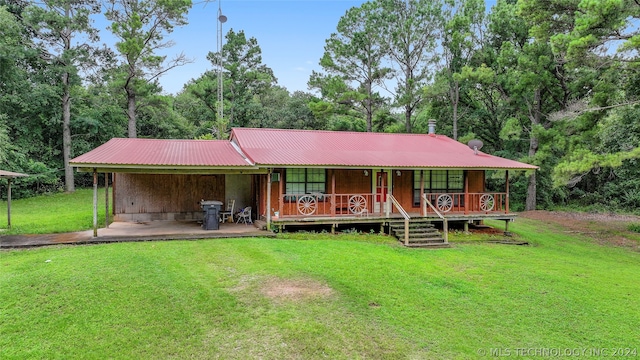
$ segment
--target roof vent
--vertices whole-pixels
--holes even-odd
[[[434,136],[435,136],[436,126],[436,120],[434,119],[430,119],[428,122],[428,134]]]
[[[469,148],[473,150],[475,155],[477,155],[479,150],[483,147],[483,143],[482,141],[477,139],[472,139],[474,140],[470,140],[468,143]]]

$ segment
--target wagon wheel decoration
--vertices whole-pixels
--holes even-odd
[[[443,212],[447,212],[451,210],[453,206],[453,201],[452,197],[448,194],[443,194],[439,196],[438,197],[436,203],[438,209]]]
[[[299,197],[297,202],[298,212],[304,215],[311,215],[316,211],[317,207],[317,201],[315,197],[311,195],[304,195]]]
[[[481,210],[486,212],[489,211],[493,210],[494,206],[494,197],[489,194],[485,194],[480,197],[480,206]]]
[[[354,195],[349,198],[349,209],[351,213],[356,214],[360,214],[367,210],[367,201],[365,197],[361,195]]]

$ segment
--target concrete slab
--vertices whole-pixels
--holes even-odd
[[[64,244],[83,244],[140,241],[185,240],[220,238],[257,237],[274,237],[275,233],[260,230],[252,225],[226,223],[220,224],[220,230],[204,230],[197,222],[177,221],[149,221],[147,222],[114,222],[107,228],[98,229],[98,237],[92,237],[93,230],[69,233],[32,235],[14,235],[0,236],[0,249],[42,246]]]

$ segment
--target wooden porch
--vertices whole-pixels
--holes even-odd
[[[509,211],[509,192],[508,171],[505,175],[505,192],[489,192],[485,190],[485,172],[481,170],[406,170],[378,168],[374,169],[340,169],[310,170],[270,169],[268,174],[262,178],[260,212],[266,221],[268,229],[295,226],[330,225],[333,233],[337,227],[371,224],[380,224],[380,232],[387,231],[400,239],[407,246],[412,246],[412,235],[430,233],[435,223],[442,222],[443,235],[441,245],[447,245],[448,221],[458,221],[464,223],[466,229],[469,223],[489,219],[506,220],[505,231],[508,231],[508,222],[517,217]]]
[[[271,218],[271,226],[282,230],[287,226],[316,225],[331,225],[331,232],[334,233],[338,227],[369,224],[370,225],[379,224],[381,232],[388,230],[389,234],[397,237],[405,246],[430,248],[449,247],[448,240],[449,221],[463,222],[466,232],[470,223],[490,219],[505,221],[505,233],[508,233],[508,223],[517,216],[508,212],[508,198],[506,193],[439,193],[437,194],[424,194],[420,197],[421,212],[407,212],[393,195],[387,194],[385,202],[380,202],[381,194],[327,194],[283,195],[280,200],[280,209],[284,215]],[[433,222],[442,222],[442,237],[434,228]]]
[[[345,220],[351,218],[362,220],[370,218],[374,219],[402,217],[402,213],[406,212],[411,218],[438,218],[442,215],[448,218],[464,219],[471,218],[503,217],[509,214],[509,206],[507,193],[491,192],[481,193],[433,193],[423,194],[420,198],[420,211],[407,211],[398,203],[392,201],[393,196],[369,193],[339,194],[285,194],[279,197],[278,209],[271,218],[273,222],[290,220],[297,221],[311,221],[315,219],[319,220],[324,218]]]

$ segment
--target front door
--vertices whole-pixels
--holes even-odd
[[[387,173],[383,171],[378,171],[380,172],[376,172],[375,198],[374,205],[374,213],[383,213],[385,209],[385,206],[388,188],[387,185]]]

